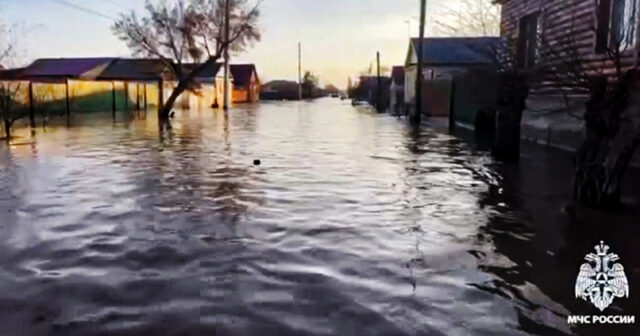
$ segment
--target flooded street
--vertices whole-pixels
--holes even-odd
[[[592,305],[574,297],[574,284],[584,257],[602,239],[617,253],[629,279],[630,298],[615,300],[610,310],[621,315],[640,314],[639,211],[634,197],[624,196],[628,207],[608,216],[571,204],[571,161],[566,154],[526,145],[520,165],[502,165],[461,136],[428,127],[413,132],[404,121],[352,107],[347,101],[324,99],[313,102],[264,103],[234,109],[227,114],[210,110],[178,112],[170,130],[159,131],[155,115],[119,114],[115,123],[109,114],[77,115],[71,128],[53,125],[33,136],[23,128],[10,146],[0,143],[0,335],[97,335],[101,334],[228,335],[538,335],[591,334],[616,331],[616,335],[638,334],[634,327],[569,327],[566,315],[598,313]],[[627,193],[640,197],[637,185]]]

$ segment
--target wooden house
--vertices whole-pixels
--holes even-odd
[[[254,64],[230,64],[230,70],[234,80],[233,85],[232,101],[235,103],[251,103],[259,101],[260,97],[261,85],[256,68]]]
[[[190,105],[200,107],[198,108],[207,107],[223,108],[224,98],[224,69],[222,63],[213,63],[201,71],[196,77],[196,85],[200,86],[200,94],[196,95],[190,94],[185,94],[186,98],[182,98],[182,104],[185,108]],[[187,71],[191,71],[198,65],[194,64],[184,64],[184,66]],[[233,75],[230,74],[230,86],[232,89],[234,79]]]
[[[281,80],[275,80],[266,83],[261,86],[260,99],[265,100],[274,100],[278,101],[285,100],[299,100],[299,86],[298,82],[293,81]]]
[[[112,99],[114,88],[112,82],[98,81],[97,78],[116,58],[48,58],[36,60],[25,68],[9,70],[5,73],[15,73],[9,78],[4,78],[3,80],[23,83],[19,101],[25,105],[35,106],[46,113],[53,111],[68,111],[77,108],[84,110],[110,109],[113,99]]]
[[[575,58],[579,59],[585,73],[594,74],[616,75],[616,69],[607,52],[614,49],[621,51],[621,72],[638,65],[638,8],[640,0],[495,0],[502,6],[501,35],[514,43],[512,45],[515,66],[524,70],[545,67],[544,63],[566,61],[570,53]],[[559,77],[558,72],[550,71],[541,75],[541,80],[535,82],[531,90],[523,118],[522,133],[523,137],[542,143],[570,149],[578,146],[583,137],[581,120],[572,116],[582,115],[587,96],[584,88]],[[562,47],[569,48],[569,52],[557,52]]]
[[[453,79],[470,71],[496,68],[495,53],[504,40],[499,37],[447,37],[445,38],[426,38],[422,40],[423,84],[422,100],[423,104],[422,110],[429,115],[443,117],[450,115],[452,96],[452,87]],[[414,37],[410,42],[405,63],[404,101],[408,109],[413,109],[415,104],[415,84],[417,76],[417,67],[420,39]]]

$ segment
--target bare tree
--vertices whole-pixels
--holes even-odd
[[[303,97],[308,99],[313,98],[314,98],[315,91],[317,90],[319,81],[318,77],[311,72],[309,71],[305,71],[302,82]]]
[[[197,84],[193,81],[201,71],[218,61],[223,56],[225,48],[238,52],[244,50],[249,44],[259,40],[261,36],[257,25],[260,1],[250,8],[246,0],[179,0],[172,4],[162,3],[155,5],[148,1],[145,5],[147,16],[139,19],[135,12],[123,14],[113,27],[114,32],[121,40],[125,41],[134,54],[161,59],[178,82],[160,112],[160,117],[166,120],[177,98],[187,90],[197,90]],[[229,40],[226,41],[224,27],[225,1],[229,1],[230,14],[229,25]],[[194,68],[186,70],[183,64],[191,60],[200,64]]]
[[[0,78],[0,119],[3,125],[5,136],[7,140],[11,139],[11,128],[16,121],[29,115],[28,111],[22,103],[25,84],[22,82],[10,80],[4,80]],[[19,63],[18,34],[17,32],[19,27],[16,25],[8,27],[2,22],[0,22],[0,63],[9,68],[14,67]],[[16,70],[5,70],[8,72],[12,72]]]
[[[494,4],[494,0],[461,0],[456,2],[453,6],[449,4],[443,6],[436,11],[434,26],[435,34],[443,36],[499,36],[500,32],[500,23],[501,19],[500,6]]]
[[[6,27],[6,25],[0,20],[0,65],[9,66],[5,62],[10,59],[12,55],[15,51],[15,47],[14,34],[12,34],[10,29]]]

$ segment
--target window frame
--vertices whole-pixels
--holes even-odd
[[[621,24],[623,30],[631,28],[633,29],[629,32],[622,33],[631,35],[624,38],[620,41],[620,51],[625,52],[635,49],[638,44],[638,26],[640,22],[638,14],[640,10],[639,6],[640,2],[637,0],[598,0],[595,11],[596,28],[595,35],[594,52],[597,54],[603,54],[609,51],[614,45],[614,33],[619,32]],[[623,3],[622,11],[622,15],[615,15],[614,9],[619,8],[620,3]],[[627,12],[627,6],[631,7],[635,6],[635,11],[630,16]],[[631,41],[623,41],[626,39],[631,39]],[[613,29],[616,24],[616,30]]]
[[[540,57],[540,40],[542,12],[540,11],[535,11],[522,16],[518,21],[518,30],[516,50],[516,66],[520,69],[531,69],[537,65]]]

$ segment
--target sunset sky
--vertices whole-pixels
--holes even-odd
[[[383,65],[401,64],[404,60],[409,34],[406,20],[410,20],[411,35],[417,35],[418,26],[419,0],[263,0],[260,24],[264,38],[245,53],[235,57],[233,62],[251,62],[256,64],[263,81],[275,79],[297,79],[297,44],[300,40],[303,45],[303,70],[309,70],[317,74],[323,83],[333,83],[341,88],[346,86],[348,76],[354,76],[374,62],[376,50],[381,52]],[[107,17],[117,17],[120,12],[133,9],[143,12],[144,0],[0,0],[0,15],[5,22],[22,24],[27,40],[21,44],[26,53],[25,61],[43,57],[131,56],[124,43],[115,38],[110,29],[112,20]],[[437,12],[444,0],[429,0],[429,13]],[[90,11],[74,8],[74,4]],[[431,29],[428,24],[427,35]],[[456,0],[445,0],[450,3]]]

